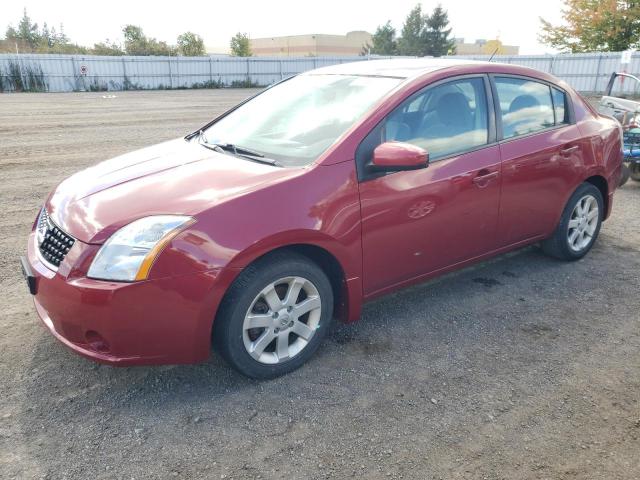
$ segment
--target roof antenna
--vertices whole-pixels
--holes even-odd
[[[491,62],[493,58],[496,54],[498,51],[500,47],[497,47],[491,55],[488,61],[489,62]]]

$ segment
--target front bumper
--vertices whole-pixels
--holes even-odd
[[[94,280],[78,274],[71,266],[74,262],[80,262],[94,246],[77,242],[56,273],[46,267],[37,253],[33,232],[29,238],[27,259],[35,284],[34,302],[36,310],[44,324],[56,338],[73,351],[94,361],[119,366],[161,364],[196,363],[207,359],[209,355],[212,323],[224,290],[220,284],[217,270],[129,283]]]

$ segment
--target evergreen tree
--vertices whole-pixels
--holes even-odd
[[[38,45],[40,41],[40,36],[37,23],[32,23],[30,17],[28,16],[26,8],[23,11],[23,16],[18,25],[17,34],[18,32],[18,38],[25,42],[30,48],[35,49]]]
[[[53,45],[53,38],[46,22],[44,22],[40,36],[40,47],[43,48],[47,49],[52,47]]]
[[[398,51],[400,55],[413,56],[423,56],[426,50],[424,34],[425,22],[425,16],[423,15],[421,6],[418,3],[410,12],[406,18],[402,29],[401,36],[398,42]]]
[[[20,45],[20,48],[35,50],[38,46],[40,42],[40,35],[37,23],[33,23],[27,13],[26,7],[23,11],[23,16],[19,22],[17,28],[14,28],[10,25],[8,26],[5,34],[5,38]]]
[[[397,54],[398,48],[396,37],[396,31],[391,24],[389,20],[386,24],[378,26],[372,38],[372,44],[370,47],[370,53],[380,55],[393,55]]]
[[[450,36],[452,29],[447,27],[449,26],[448,13],[440,4],[433,11],[430,16],[425,17],[425,28],[424,32],[425,42],[425,55],[437,57],[455,53],[455,44],[453,40]]]
[[[70,43],[69,37],[65,34],[64,30],[64,26],[61,22],[59,26],[60,30],[59,32],[56,36],[55,39],[55,43],[58,45],[65,45]]]

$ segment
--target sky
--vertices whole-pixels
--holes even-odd
[[[25,6],[31,19],[41,25],[46,21],[50,27],[63,23],[65,32],[73,41],[86,46],[108,39],[120,42],[122,25],[128,24],[141,25],[146,35],[175,44],[178,35],[186,31],[192,31],[202,36],[208,48],[218,50],[226,48],[235,32],[246,32],[253,38],[303,34],[343,34],[355,30],[365,30],[373,33],[378,25],[390,20],[399,33],[406,14],[419,2],[425,11],[431,11],[439,1],[395,0],[390,1],[368,0],[224,0],[172,2],[141,0],[110,0],[105,2],[48,0],[16,0],[0,2],[0,30],[3,34],[8,24],[17,25]],[[504,44],[519,45],[521,54],[553,53],[550,48],[539,43],[537,37],[540,27],[539,16],[558,24],[561,20],[561,2],[557,0],[537,0],[524,2],[519,0],[443,0],[441,5],[448,10],[453,37],[463,37],[468,43],[478,39],[500,39]]]

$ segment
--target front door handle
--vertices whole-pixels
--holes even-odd
[[[475,178],[473,178],[473,183],[480,188],[486,187],[490,181],[498,177],[500,173],[497,171],[489,172],[486,170],[481,170]]]
[[[575,146],[564,148],[560,150],[560,153],[565,156],[567,156],[579,150],[580,147],[576,145]]]

